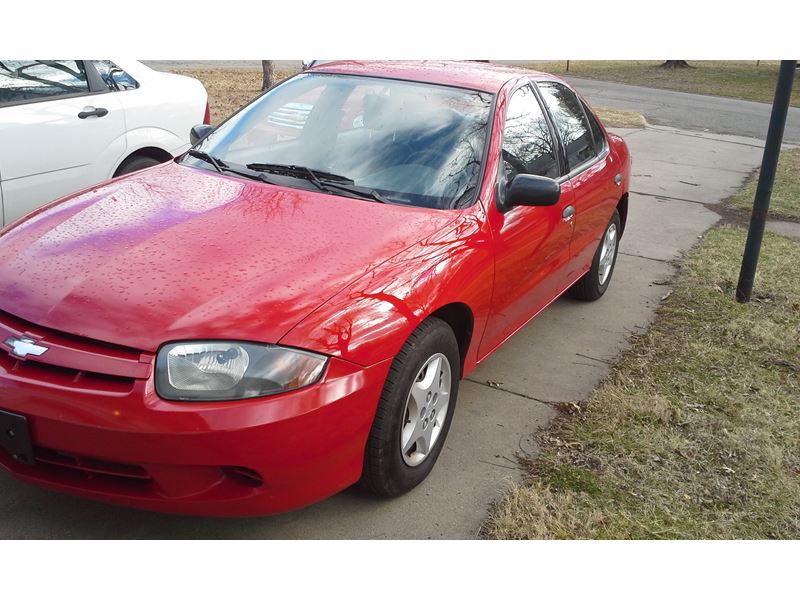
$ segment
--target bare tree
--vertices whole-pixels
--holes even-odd
[[[662,68],[670,69],[687,68],[692,68],[686,60],[664,60],[666,61],[659,66]]]
[[[274,61],[270,60],[262,60],[263,78],[262,87],[262,91],[269,89],[273,85],[274,81]]]

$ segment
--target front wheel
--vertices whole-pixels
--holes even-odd
[[[445,322],[437,318],[429,318],[414,331],[396,357],[389,371],[366,447],[362,483],[376,494],[392,497],[407,492],[425,479],[432,469],[444,444],[454,412],[460,377],[460,361],[458,345],[453,331]]]
[[[574,298],[585,301],[593,301],[598,299],[604,294],[608,287],[614,270],[618,251],[619,237],[621,229],[621,221],[618,211],[615,210],[596,251],[590,270],[570,288],[569,295]]]

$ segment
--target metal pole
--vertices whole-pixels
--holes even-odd
[[[736,292],[736,299],[740,302],[750,302],[759,255],[779,157],[797,61],[793,60],[781,61],[773,105],[754,202],[753,209]]]

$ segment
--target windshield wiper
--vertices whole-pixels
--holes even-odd
[[[469,184],[465,189],[457,198],[450,202],[450,209],[456,209],[461,207],[461,205],[477,187],[475,184]]]
[[[313,181],[316,179],[322,179],[350,184],[355,183],[352,179],[344,176],[314,169],[304,166],[269,163],[251,163],[246,165],[246,167],[255,171],[261,171],[285,174],[290,176],[297,175],[303,175],[307,176]]]
[[[256,170],[236,168],[227,164],[221,160],[203,151],[192,149],[188,150],[189,155],[209,163],[220,173],[227,172],[251,179],[254,179],[269,184],[278,185],[275,181],[268,177],[265,173],[257,172]]]
[[[371,188],[348,184],[332,182],[322,182],[326,189],[330,190],[333,189],[350,194],[356,197],[370,199],[379,203],[389,203],[389,201],[385,198],[376,190]]]
[[[374,189],[355,185],[354,180],[344,176],[313,169],[305,166],[262,163],[249,163],[246,168],[256,171],[266,171],[294,177],[303,177],[312,182],[320,191],[330,191],[334,190],[350,194],[357,197],[368,199],[381,203],[390,202]]]
[[[209,154],[200,150],[190,149],[188,152],[189,155],[209,163],[214,167],[217,172],[222,173],[226,166],[223,162]]]

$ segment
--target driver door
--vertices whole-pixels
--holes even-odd
[[[493,240],[495,260],[495,279],[491,311],[479,351],[481,359],[490,353],[555,299],[571,281],[570,245],[574,226],[573,209],[573,193],[570,181],[561,182],[561,196],[557,205],[540,207],[517,206],[504,213],[498,210],[497,202],[492,202],[487,211]],[[528,84],[512,93],[507,106],[503,137],[503,159],[496,194],[502,194],[517,174],[525,173],[559,179],[563,169],[559,148],[551,125],[536,94]]]

